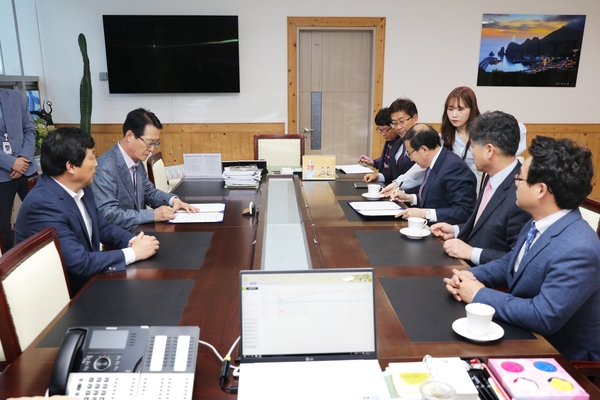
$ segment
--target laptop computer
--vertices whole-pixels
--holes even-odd
[[[373,268],[355,269],[331,269],[292,271],[240,271],[241,318],[240,373],[238,399],[345,398],[386,399],[388,395],[377,358],[374,283]]]

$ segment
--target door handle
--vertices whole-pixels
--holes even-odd
[[[305,127],[303,128],[302,129],[302,133],[314,132],[313,131],[315,130],[313,129],[312,129]]]

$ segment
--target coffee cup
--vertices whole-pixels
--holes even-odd
[[[409,234],[421,234],[423,230],[427,224],[427,220],[422,218],[416,217],[409,217],[408,220],[408,228]]]
[[[368,184],[367,187],[369,196],[377,196],[379,193],[381,189],[381,186],[378,184]]]
[[[491,306],[481,303],[471,303],[466,305],[467,327],[470,332],[477,335],[484,335],[488,333],[491,327],[491,324],[495,309]]]

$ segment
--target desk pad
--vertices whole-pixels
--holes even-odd
[[[335,196],[358,196],[362,196],[362,193],[366,193],[368,189],[358,189],[354,187],[354,183],[359,181],[330,181],[329,184]],[[361,197],[361,201],[365,199]]]
[[[452,323],[456,320],[466,316],[465,303],[456,301],[447,291],[442,277],[392,277],[390,278],[378,278],[381,284],[411,342],[433,342],[456,341],[469,341],[452,331]],[[506,332],[501,340],[538,340],[531,332],[498,320],[494,319]]]
[[[391,221],[396,220],[394,216],[387,216],[367,217],[363,216],[358,213],[348,205],[348,200],[337,200],[346,217],[349,222],[372,221]],[[365,201],[365,199],[361,196],[360,200],[356,201]]]
[[[443,249],[441,242],[436,238],[431,235],[419,240],[409,239],[399,233],[398,229],[393,230],[379,231],[370,231],[364,230],[355,232],[363,250],[372,266],[436,266],[461,265],[458,260],[447,255]]]
[[[126,268],[131,269],[200,269],[214,233],[212,232],[153,232],[148,234],[155,236],[160,241],[160,247],[156,254],[148,259],[136,262]]]
[[[206,180],[187,180],[183,179],[173,192],[175,194],[185,201],[189,198],[208,197],[225,197],[229,195],[231,189],[226,189],[224,186],[224,181],[220,179]]]
[[[59,347],[66,331],[69,327],[82,326],[169,326],[178,325],[180,319],[195,280],[96,280],[89,287],[53,327],[40,342],[37,347]]]

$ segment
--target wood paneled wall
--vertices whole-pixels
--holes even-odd
[[[253,136],[257,133],[285,133],[285,123],[240,123],[218,124],[164,124],[161,136],[161,149],[166,166],[183,163],[183,153],[210,152],[221,152],[223,160],[253,159]],[[595,174],[594,181],[594,189],[590,197],[600,200],[600,187],[597,183],[600,172],[600,124],[526,124],[528,144],[536,135],[548,136],[556,138],[568,138],[590,149],[594,155]],[[96,142],[96,154],[100,155],[122,137],[121,124],[93,124],[92,129],[92,135]],[[372,156],[379,157],[382,144],[381,140],[379,147],[373,150]],[[439,131],[440,123],[430,124]],[[373,134],[382,137],[376,130]]]
[[[221,153],[223,160],[250,160],[254,158],[254,135],[259,133],[280,134],[285,133],[285,123],[230,123],[224,124],[218,123],[216,124],[164,124],[161,133],[161,144],[157,151],[161,151],[166,166],[183,164],[183,153]],[[98,156],[102,154],[122,138],[122,124],[93,124],[92,129],[92,135],[96,143],[96,155]]]

